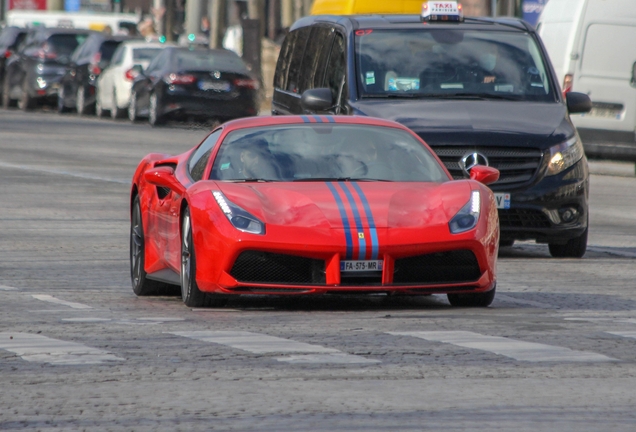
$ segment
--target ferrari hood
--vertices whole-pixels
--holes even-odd
[[[469,181],[455,181],[444,183],[350,182],[249,183],[216,183],[216,187],[223,192],[228,199],[268,224],[312,228],[330,228],[335,229],[365,227],[387,228],[428,226],[447,223],[469,199],[471,187]]]

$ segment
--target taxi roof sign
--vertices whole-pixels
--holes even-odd
[[[463,14],[462,5],[457,3],[457,1],[441,1],[432,1],[424,2],[422,6],[422,12],[421,17],[422,21],[430,22],[441,21],[454,21],[458,22],[463,21]]]

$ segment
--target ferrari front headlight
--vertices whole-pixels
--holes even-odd
[[[557,145],[550,148],[549,161],[546,175],[548,176],[555,175],[574,165],[576,163],[583,157],[584,151],[582,143],[576,134],[574,137],[563,143]]]
[[[217,203],[232,225],[237,229],[244,232],[261,235],[265,234],[265,224],[245,210],[228,200],[221,191],[213,191],[212,193]]]
[[[471,197],[468,203],[460,209],[458,213],[453,217],[449,223],[450,232],[454,234],[462,233],[474,228],[476,226],[479,219],[480,211],[480,191],[471,191]]]

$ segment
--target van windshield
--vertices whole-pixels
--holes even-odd
[[[358,87],[362,97],[409,97],[500,99],[552,102],[557,100],[541,53],[534,40],[529,34],[519,32],[448,29],[429,29],[378,30],[359,30],[356,39],[356,59]]]

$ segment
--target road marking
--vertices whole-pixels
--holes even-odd
[[[344,353],[330,353],[328,354],[317,354],[291,355],[286,357],[276,358],[277,361],[295,364],[327,363],[344,364],[376,364],[381,362],[378,360],[368,359],[361,356]]]
[[[0,285],[0,291],[17,291],[18,289],[13,287],[2,285]]]
[[[155,317],[132,319],[115,319],[95,317],[79,317],[75,318],[62,318],[60,321],[72,323],[93,323],[110,322],[114,324],[135,325],[150,325],[161,324],[167,322],[176,322],[185,321],[185,319],[179,318],[163,318]]]
[[[503,294],[497,293],[495,297],[495,301],[501,301],[511,303],[515,303],[524,305],[533,306],[538,308],[549,309],[560,309],[560,307],[550,304],[523,299],[520,299]]]
[[[563,320],[570,321],[598,322],[603,323],[603,322],[618,323],[623,323],[636,324],[636,319],[632,318],[598,318],[592,317],[588,318],[582,317],[567,317]]]
[[[0,167],[10,168],[19,170],[39,172],[43,173],[74,177],[77,178],[92,180],[123,184],[131,184],[131,179],[117,179],[98,176],[88,174],[78,173],[42,167],[38,166],[15,164],[0,161]]]
[[[412,336],[430,341],[447,343],[462,347],[491,352],[521,361],[538,362],[590,362],[613,361],[617,360],[600,354],[589,352],[572,350],[568,348],[530,342],[521,341],[503,337],[488,336],[466,331],[414,331],[410,332],[388,332],[393,335]]]
[[[60,320],[66,322],[88,323],[89,323],[109,322],[113,320],[107,318],[87,317],[84,317],[80,318],[64,318]]]
[[[66,301],[64,300],[58,299],[50,295],[42,294],[33,294],[32,297],[39,300],[51,303],[63,305],[70,307],[74,309],[92,309],[92,307],[90,306],[79,303]]]
[[[611,255],[624,257],[631,258],[636,258],[636,250],[633,248],[617,248],[611,247],[591,246],[587,246],[587,250],[591,251],[596,252],[606,253]]]
[[[607,333],[618,336],[627,338],[631,338],[636,339],[636,331],[632,331],[609,331],[605,332]]]
[[[0,348],[15,353],[24,360],[31,362],[47,363],[57,365],[101,364],[112,361],[123,361],[124,359],[111,354],[109,352],[87,346],[82,344],[46,337],[41,335],[25,333],[16,333],[2,332],[0,335]]]
[[[316,363],[363,364],[380,363],[376,360],[372,360],[359,356],[344,353],[336,349],[291,340],[257,333],[242,331],[189,331],[185,332],[165,332],[171,334],[189,338],[223,345],[257,354],[294,353],[305,353],[310,355],[295,355],[276,358],[277,361],[292,363]]]

